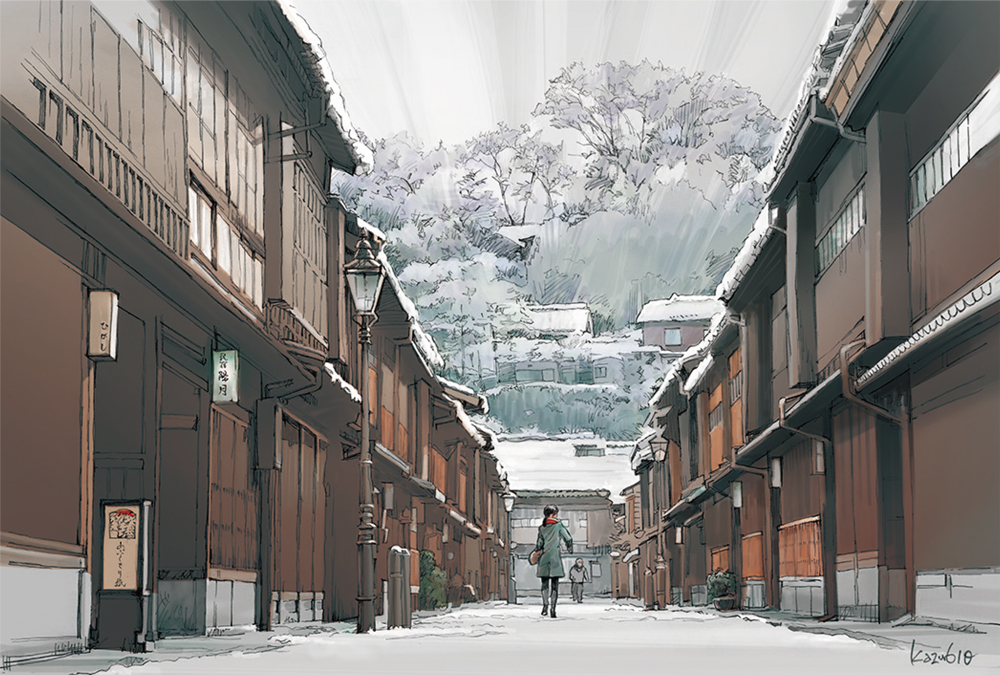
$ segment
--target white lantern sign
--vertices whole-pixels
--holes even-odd
[[[239,362],[238,351],[234,350],[213,351],[212,402],[221,403],[229,402],[234,403],[238,402],[238,369]]]
[[[90,290],[88,297],[88,357],[100,360],[115,360],[117,352],[117,342],[119,298],[116,292],[108,290]]]

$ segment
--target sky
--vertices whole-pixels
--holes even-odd
[[[754,89],[777,117],[785,118],[795,106],[802,80],[840,0],[336,0],[289,0],[320,38],[355,128],[372,138],[384,138],[405,130],[426,147],[460,143],[503,122],[512,125],[524,124],[543,97],[548,82],[575,60],[591,66],[607,61],[652,62],[686,70],[725,74]]]

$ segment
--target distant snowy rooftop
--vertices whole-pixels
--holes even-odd
[[[714,296],[700,295],[682,295],[674,294],[668,299],[653,300],[645,304],[638,315],[637,323],[658,322],[675,322],[708,321],[715,314],[723,310],[723,305]]]
[[[492,454],[502,462],[507,471],[511,489],[516,492],[523,490],[608,490],[614,499],[622,489],[636,480],[629,459],[629,446],[618,447],[601,439],[533,439],[517,440],[501,437]],[[605,455],[577,457],[575,446],[583,442],[605,447]]]
[[[580,335],[592,332],[592,317],[588,306],[584,303],[574,303],[570,304],[536,305],[526,308],[528,319],[521,327],[527,333],[545,335],[559,335],[563,336]]]

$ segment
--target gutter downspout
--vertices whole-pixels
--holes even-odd
[[[865,344],[865,340],[857,340],[841,347],[839,354],[839,362],[843,387],[843,396],[848,400],[862,407],[879,416],[887,419],[902,427],[905,417],[894,414],[879,406],[860,398],[854,391],[849,368],[854,359],[848,360],[847,352],[859,345]]]
[[[840,122],[828,119],[818,116],[817,106],[818,92],[812,96],[811,107],[810,121],[817,124],[830,127],[835,129],[839,132],[840,136],[851,141],[863,144],[866,144],[866,136],[861,133],[849,130]]]

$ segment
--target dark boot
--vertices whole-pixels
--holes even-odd
[[[542,601],[543,605],[542,608],[541,615],[544,616],[548,615],[549,609],[549,600],[550,590],[547,583],[543,582],[543,586],[541,592]]]
[[[558,588],[553,588],[551,592],[551,609],[549,615],[552,618],[556,618],[556,606],[558,598]]]

